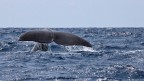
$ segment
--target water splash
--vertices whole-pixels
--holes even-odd
[[[72,51],[85,51],[92,52],[96,52],[93,48],[82,46],[77,46],[73,45],[75,46],[65,46],[65,48],[66,50],[71,52]]]
[[[36,43],[32,49],[31,51],[36,51],[40,50],[43,51],[47,51],[48,49],[48,44],[44,43]]]

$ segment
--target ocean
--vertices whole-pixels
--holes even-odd
[[[28,31],[35,30],[45,30],[50,28],[1,28],[0,29],[0,81],[144,81],[144,28],[51,28],[50,29],[58,31],[71,33],[81,37],[82,38],[83,38],[91,43],[93,47],[91,48],[86,47],[82,46],[65,46],[59,45],[55,43],[50,43],[49,46],[48,51],[40,51],[32,52],[31,50],[36,42],[29,41],[31,42],[18,41],[20,35]]]

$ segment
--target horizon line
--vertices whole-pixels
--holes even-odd
[[[138,26],[140,27],[136,26],[138,27],[130,26],[126,27],[128,26],[112,26],[114,27],[108,26],[102,26],[104,27],[100,26],[91,26],[85,27],[87,26],[83,27],[79,26],[80,27],[76,26],[78,27],[60,27],[62,26],[58,27],[47,27],[49,26],[41,27],[36,26],[34,27],[30,26],[28,27],[24,26],[24,27],[17,26],[17,27],[8,26],[6,27],[0,27],[1,28],[144,28],[144,26]]]

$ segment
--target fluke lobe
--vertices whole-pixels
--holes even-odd
[[[67,46],[72,45],[79,45],[88,47],[92,47],[92,45],[88,42],[80,37],[73,34],[62,32],[55,31],[49,30],[42,30],[44,31],[40,30],[38,32],[38,30],[36,31],[30,31],[25,33],[20,36],[19,41],[34,41],[40,43],[48,43],[55,42],[55,43]]]

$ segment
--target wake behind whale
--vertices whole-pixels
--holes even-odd
[[[44,31],[40,30],[42,31],[30,31],[25,33],[20,36],[19,41],[34,41],[38,43],[34,46],[33,51],[41,50],[43,51],[47,51],[48,45],[49,43],[54,42],[58,44],[66,46],[77,45],[89,47],[93,47],[92,46],[89,42],[84,39],[83,39],[80,37],[73,34],[62,32],[55,31],[49,30],[42,30]]]

